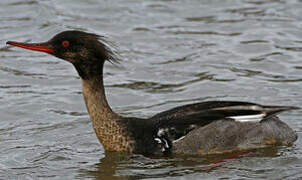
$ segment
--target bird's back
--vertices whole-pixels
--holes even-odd
[[[286,124],[280,120],[275,115],[269,118],[260,122],[237,122],[233,120],[229,119],[221,120],[213,122],[205,126],[196,129],[190,132],[185,136],[183,138],[173,142],[173,153],[178,154],[197,154],[201,155],[210,154],[224,153],[243,150],[251,149],[262,148],[274,145],[291,145],[297,138],[297,133],[293,130]]]

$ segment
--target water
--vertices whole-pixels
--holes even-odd
[[[117,45],[123,61],[118,67],[107,63],[105,67],[105,81],[108,100],[115,111],[126,116],[148,117],[158,112],[180,105],[207,100],[240,100],[266,104],[302,106],[302,67],[301,63],[302,51],[302,0],[209,0],[199,1],[155,0],[151,1],[129,0],[104,1],[96,0],[83,1],[77,0],[0,0],[0,60],[0,179],[163,179],[297,179],[302,178],[302,130],[301,111],[285,113],[279,116],[298,132],[299,138],[292,147],[275,147],[261,150],[228,160],[230,155],[203,157],[180,157],[152,159],[137,155],[129,156],[105,152],[95,136],[82,98],[80,81],[74,69],[70,64],[45,54],[32,52],[6,46],[5,42],[9,40],[32,42],[44,41],[62,30],[75,29],[98,33],[106,36]]]

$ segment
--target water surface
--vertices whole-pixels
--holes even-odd
[[[302,67],[301,63],[302,51],[302,1],[296,0],[192,0],[188,1],[166,0],[141,1],[137,0],[121,0],[111,1],[91,0],[87,1],[73,0],[1,0],[0,5],[0,61],[0,179],[162,179],[295,179],[302,178],[302,130],[301,111],[285,113],[279,116],[297,132],[300,137],[292,147],[279,147],[264,149],[231,159],[230,155],[203,157],[180,157],[152,159],[136,155],[130,157],[113,153],[105,153],[94,134],[83,100],[79,78],[71,65],[54,57],[7,46],[4,42],[11,40],[30,42],[44,41],[63,30],[74,29],[97,33],[105,36],[116,44],[123,60],[118,67],[107,62],[105,69],[105,76],[106,91],[110,105],[117,112],[126,116],[149,117],[158,112],[180,105],[208,100],[240,100],[266,104],[302,106]]]

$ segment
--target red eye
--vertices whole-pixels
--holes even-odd
[[[68,47],[69,45],[69,41],[63,41],[62,44],[63,47]]]

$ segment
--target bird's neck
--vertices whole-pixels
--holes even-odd
[[[112,120],[114,120],[118,118],[117,114],[113,112],[108,103],[106,98],[105,93],[103,81],[103,69],[104,63],[99,63],[94,65],[81,63],[83,64],[74,64],[75,67],[82,80],[83,94],[89,115],[90,115],[94,126],[100,124],[97,122],[106,122]]]
[[[108,121],[112,118],[118,118],[117,114],[113,112],[108,103],[105,94],[104,87],[102,78],[95,78],[91,79],[82,79],[83,94],[87,108],[88,112],[94,122],[96,120],[103,121]]]
[[[89,114],[96,134],[98,138],[103,145],[106,150],[115,151],[131,151],[130,139],[125,132],[125,127],[119,122],[122,118],[111,109],[106,99],[104,87],[103,82],[103,77],[102,70],[101,68],[99,76],[90,78],[82,78],[83,95],[85,100],[86,106]]]

